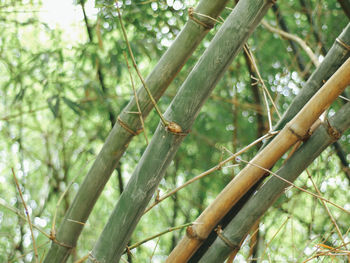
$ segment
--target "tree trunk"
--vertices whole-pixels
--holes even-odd
[[[135,134],[128,132],[118,121],[114,126],[96,159],[80,187],[57,233],[57,241],[67,246],[61,246],[54,242],[53,243],[45,259],[44,263],[60,263],[64,262],[68,259],[70,252],[75,246],[81,232],[83,228],[83,224],[73,223],[72,220],[85,223],[93,208],[100,194],[129,143]],[[189,20],[174,42],[157,64],[146,80],[146,84],[149,89],[156,100],[158,100],[185,63],[208,32],[208,27],[204,27],[193,20]],[[206,15],[213,18],[217,18],[229,0],[202,0],[198,5],[194,12]],[[125,125],[135,132],[139,130],[141,126],[139,115],[127,113],[137,111],[135,98],[133,98],[121,113],[120,118]],[[147,116],[153,107],[151,101],[143,87],[138,90],[138,96],[143,118]],[[201,16],[194,18],[208,25],[213,25],[213,20]]]
[[[97,242],[91,254],[89,261],[91,263],[95,260],[102,262],[118,262],[133,231],[147,205],[175,154],[186,133],[188,133],[203,104],[209,96],[211,92],[243,45],[272,4],[272,2],[260,0],[241,0],[220,29],[213,40],[178,92],[165,114],[166,119],[179,125],[183,132],[179,134],[175,133],[159,124],[151,142],[144,153],[120,199]]]
[[[221,234],[223,236],[228,239],[231,244],[240,244],[256,221],[260,218],[289,185],[289,184],[276,177],[272,176],[250,199],[236,216],[229,224]],[[336,139],[330,132],[329,125],[322,123],[314,133],[288,160],[276,173],[277,174],[290,182],[292,182],[312,163],[314,159],[320,155],[322,151],[339,138],[339,133]],[[223,262],[230,254],[233,250],[221,238],[217,238],[213,244],[199,262],[205,263],[212,262]],[[340,133],[344,132],[346,129],[350,128],[350,103],[345,104],[330,120],[331,127]]]

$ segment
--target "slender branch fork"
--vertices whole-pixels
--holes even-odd
[[[236,153],[231,155],[230,157],[222,161],[218,164],[210,169],[192,178],[182,185],[174,189],[168,193],[161,197],[156,199],[156,201],[145,210],[144,214],[145,214],[149,211],[155,206],[169,197],[173,195],[180,190],[191,184],[196,181],[214,172],[223,168],[228,168],[233,166],[229,165],[231,166],[223,166],[227,163],[236,159],[236,157],[237,157],[251,148],[265,139],[267,139],[277,134],[280,131],[272,131],[259,138],[254,141]]]

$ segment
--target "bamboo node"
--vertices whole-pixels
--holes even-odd
[[[220,225],[219,224],[215,230],[214,230],[217,234],[220,239],[232,250],[240,249],[240,246],[231,242],[223,233],[223,231]]]
[[[186,233],[187,237],[191,239],[195,239],[200,241],[202,242],[206,240],[206,238],[199,236],[197,232],[195,231],[194,226],[188,226],[186,229]]]
[[[295,130],[296,129],[292,127],[292,124],[288,123],[286,126],[289,131],[301,141],[306,141],[309,137],[310,135],[309,130],[304,134],[299,134],[299,132]]]
[[[142,129],[137,130],[136,132],[129,127],[125,122],[121,120],[120,116],[118,116],[117,120],[120,125],[127,131],[133,135],[136,136],[142,132]]]
[[[349,45],[343,41],[339,38],[336,38],[336,42],[346,49],[348,51],[350,51],[350,45]]]
[[[198,24],[204,27],[205,29],[209,30],[214,27],[213,26],[213,25],[199,20],[198,18],[194,17],[195,11],[194,13],[194,9],[195,8],[192,7],[188,8],[188,14],[189,18]]]
[[[185,136],[189,133],[187,132],[183,132],[181,126],[178,124],[174,122],[169,121],[165,127],[165,130],[174,134],[182,136]]]
[[[331,125],[328,119],[326,119],[327,125],[327,133],[333,138],[331,139],[337,140],[341,137],[341,133]]]
[[[96,263],[100,263],[92,254],[92,252],[89,252],[89,254],[88,258],[92,261]]]

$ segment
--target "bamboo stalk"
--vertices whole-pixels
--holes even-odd
[[[339,110],[330,120],[330,125],[323,123],[316,129],[314,133],[286,162],[276,173],[279,177],[274,176],[269,178],[261,188],[249,200],[239,212],[226,227],[223,231],[223,235],[233,244],[240,244],[252,226],[268,209],[280,195],[290,184],[285,181],[293,182],[310,164],[319,154],[336,140],[330,131],[330,127],[335,130],[340,134],[350,127],[350,120],[348,117],[350,113],[350,102]],[[218,238],[215,241],[202,257],[199,262],[205,263],[212,262],[223,262],[226,258],[231,253],[231,249]]]
[[[277,161],[293,144],[307,136],[308,131],[311,126],[318,118],[342,92],[350,82],[350,59],[348,59],[290,122],[281,131],[266,147],[255,156],[251,162],[259,166],[266,168],[272,167]],[[211,231],[230,209],[263,175],[266,172],[255,166],[247,165],[224,189],[213,202],[198,218],[193,226],[189,227],[186,235],[168,257],[167,262],[186,262],[208,236]]]
[[[104,144],[94,163],[90,169],[79,189],[57,232],[57,240],[61,243],[69,245],[66,247],[53,243],[44,261],[46,263],[63,263],[68,259],[70,252],[75,246],[83,228],[83,224],[74,224],[68,219],[80,222],[85,223],[89,216],[99,196],[124,152],[127,148],[129,143],[136,133],[131,133],[123,127],[128,127],[133,131],[138,131],[142,126],[138,115],[129,113],[138,111],[136,99],[132,98],[129,103],[123,110],[119,117],[125,125],[123,126],[118,121],[114,126]],[[153,96],[156,101],[158,100],[199,44],[209,31],[209,28],[201,26],[194,21],[190,19],[179,34],[171,46],[161,58],[155,67],[145,81]],[[195,10],[198,13],[204,14],[214,18],[217,18],[229,0],[201,0]],[[146,118],[153,106],[148,95],[142,86],[137,93],[138,100],[143,118]],[[199,16],[197,19],[208,25],[213,25],[214,21]]]
[[[188,77],[171,103],[164,115],[165,118],[180,125],[184,133],[180,134],[169,131],[160,123],[150,143],[142,156],[117,204],[112,212],[110,217],[92,251],[93,258],[102,262],[118,262],[124,248],[141,217],[149,201],[157,188],[159,183],[164,176],[165,172],[175,155],[186,134],[191,128],[205,101],[209,98],[210,94],[246,41],[273,3],[272,1],[258,0],[241,0],[222,26]],[[90,263],[94,262],[89,259]]]

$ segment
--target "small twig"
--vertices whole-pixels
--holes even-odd
[[[65,190],[61,195],[56,205],[56,206],[55,210],[52,224],[51,228],[51,232],[50,235],[52,240],[57,243],[61,245],[67,246],[63,244],[62,244],[55,239],[56,235],[55,228],[57,213],[59,207],[61,202],[68,191],[77,178],[80,174],[81,173],[78,173],[69,184]],[[71,219],[67,219],[72,221],[74,221]],[[80,221],[79,223],[81,223]]]
[[[17,260],[22,258],[29,254],[30,253],[34,251],[33,249],[31,250],[30,250],[26,252],[23,254],[22,254],[18,257],[10,261],[9,263],[12,262],[17,262]],[[50,240],[47,241],[37,246],[37,249],[41,248],[48,244],[49,244]]]
[[[280,35],[281,36],[294,41],[298,43],[303,49],[309,57],[314,65],[317,67],[320,63],[315,55],[311,49],[307,44],[305,44],[307,43],[297,36],[284,31],[277,28],[275,28],[263,20],[261,23],[265,28],[274,33],[276,33]]]
[[[303,261],[302,263],[305,263],[310,261],[321,256],[350,256],[350,251],[343,250],[339,250],[339,248],[350,243],[350,242],[348,242],[343,245],[335,248],[323,244],[319,244],[316,246],[320,247],[324,247],[323,248],[329,249],[329,251],[319,252],[318,252],[313,256]],[[332,252],[336,252],[338,254],[330,253]]]
[[[27,208],[27,206],[25,202],[17,179],[13,168],[11,168],[12,172],[15,182],[17,188],[25,210],[25,212],[30,229],[33,245],[35,260],[35,262],[38,262],[38,253],[37,248],[35,243],[35,239],[33,231],[33,228],[29,214],[29,212]]]
[[[344,212],[348,214],[350,214],[350,211],[349,211],[327,199],[323,197],[313,193],[303,188],[299,187],[293,183],[278,175],[270,170],[263,167],[257,164],[251,163],[253,162],[246,161],[240,158],[238,160],[244,163],[249,164],[253,166],[257,167],[267,172],[281,180],[294,187],[301,191],[302,191],[308,194],[325,201],[326,202],[336,207]]]
[[[223,18],[219,17],[221,20],[221,21],[218,20],[214,18],[207,15],[203,14],[193,11],[192,10],[192,14],[196,14],[196,15],[204,17],[209,19],[217,23],[223,24],[222,23],[224,22]]]
[[[340,239],[341,239],[343,244],[345,244],[345,241],[337,223],[327,205],[323,200],[320,200],[325,209],[329,216],[338,234]],[[316,185],[309,172],[307,168],[306,171],[306,172],[314,187],[317,193],[317,194],[321,196],[321,193]]]
[[[17,209],[10,206],[5,203],[5,200],[4,200],[0,198],[0,206],[1,206],[11,211],[20,217],[25,221],[27,220],[25,216]],[[48,234],[42,229],[34,224],[32,224],[32,226],[45,236],[48,238],[50,238],[50,235]]]
[[[161,236],[167,233],[172,232],[176,230],[182,229],[189,226],[193,225],[192,221],[191,223],[187,223],[179,226],[169,228],[166,230],[150,237],[143,240],[132,245],[127,248],[124,252],[125,254],[127,251],[127,249],[131,250],[151,240]]]
[[[158,237],[156,244],[151,255],[150,259],[150,263],[152,263],[152,259],[155,253],[155,252],[160,240],[160,237]]]
[[[27,111],[23,111],[19,113],[5,116],[0,118],[0,121],[7,121],[12,118],[15,118],[21,116],[25,114],[28,114],[40,111],[47,109],[48,109],[48,106],[44,106],[40,107],[37,107],[39,108],[29,110]]]
[[[157,202],[155,202],[146,209],[144,213],[145,214],[155,206],[180,190],[198,180],[214,172],[223,168],[228,168],[232,167],[232,165],[226,166],[224,167],[223,165],[233,160],[238,156],[245,152],[251,148],[265,139],[266,139],[278,133],[278,131],[274,131],[276,132],[270,132],[266,134],[260,138],[256,140],[228,158],[220,162],[215,166],[208,170],[194,177],[186,182],[182,185],[176,188],[163,196],[159,198]]]
[[[130,45],[128,39],[124,25],[122,21],[122,18],[120,10],[118,5],[118,1],[116,0],[115,3],[116,3],[116,7],[118,14],[118,19],[119,19],[123,35],[128,48],[129,54],[132,60],[133,64],[134,67],[148,95],[158,114],[164,126],[167,127],[169,123],[163,116],[163,115],[158,107],[156,102],[147,86],[145,81],[142,76],[140,72],[135,59]]]
[[[281,118],[281,116],[276,105],[269,92],[262,78],[259,70],[258,69],[254,56],[252,52],[249,48],[247,44],[244,45],[244,50],[246,53],[248,57],[251,62],[253,69],[256,73],[257,74],[259,83],[261,84],[264,92],[264,98],[267,109],[269,119],[269,123],[272,125],[270,109],[267,101],[266,95],[267,94],[273,106],[274,107],[279,118]],[[272,126],[270,126],[270,130],[272,130]]]
[[[86,223],[75,220],[69,219],[67,219],[67,221],[72,222],[78,224],[80,224],[85,226],[86,224]]]
[[[290,218],[290,217],[289,215],[279,228],[274,234],[271,239],[266,245],[262,254],[261,259],[262,261],[264,258],[266,250],[277,235],[282,229],[286,223],[287,223]]]
[[[341,95],[339,95],[339,99],[340,98],[346,101],[350,102],[350,99],[345,97]]]
[[[130,66],[125,52],[123,52],[127,66],[130,78],[131,85],[133,90],[134,96],[138,110],[137,114],[139,114],[140,121],[142,126],[142,131],[143,129],[145,139],[148,146],[149,143],[146,132],[144,124],[144,120],[143,119],[141,110],[138,99],[135,87],[134,82],[132,75]]]

